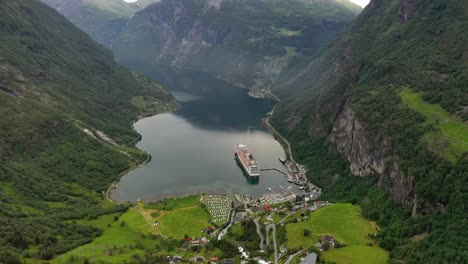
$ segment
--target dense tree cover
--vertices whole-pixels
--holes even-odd
[[[130,101],[133,97],[140,96],[149,101],[156,100],[169,108],[173,105],[171,96],[158,85],[119,66],[114,62],[111,53],[96,43],[52,9],[35,0],[4,1],[0,6],[0,134],[0,262],[15,263],[22,257],[48,260],[55,256],[92,240],[103,231],[96,228],[77,224],[77,219],[93,219],[105,214],[125,211],[128,207],[107,202],[103,194],[114,179],[131,165],[129,161],[140,162],[146,158],[145,154],[135,149],[132,144],[137,136],[131,127],[131,122],[141,114],[147,114],[150,110],[145,105],[144,109]],[[121,146],[110,144],[98,139],[97,130],[103,131]],[[82,132],[86,127],[92,135]]]
[[[254,221],[250,220],[244,220],[239,224],[241,224],[243,232],[240,234],[233,235],[233,238],[237,241],[241,241],[244,246],[249,250],[253,250],[254,251],[257,249],[260,242],[260,239],[257,233],[256,228]]]
[[[466,42],[468,29],[467,8],[460,8],[461,2],[456,0],[446,1],[394,1],[372,1],[354,23],[350,29],[328,47],[298,75],[278,88],[283,100],[273,119],[275,126],[291,141],[295,158],[306,164],[310,170],[309,179],[324,188],[324,199],[357,203],[361,205],[365,216],[378,222],[382,229],[376,236],[381,246],[391,251],[391,263],[466,263],[468,259],[467,248],[466,211],[468,171],[468,159],[466,155],[452,163],[431,151],[423,138],[429,127],[423,125],[425,117],[403,104],[398,94],[401,86],[409,86],[415,90],[425,92],[424,100],[439,104],[449,112],[466,119],[463,107],[467,105],[467,77]],[[373,146],[384,146],[384,140],[389,140],[401,170],[406,177],[410,177],[411,189],[417,197],[417,204],[397,205],[385,190],[392,188],[390,175],[379,176],[390,180],[391,185],[379,182],[378,177],[358,178],[349,175],[348,166],[341,156],[329,143],[327,138],[337,115],[348,102],[364,127]],[[387,156],[390,162],[395,157]]]

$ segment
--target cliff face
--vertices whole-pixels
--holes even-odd
[[[300,56],[310,56],[318,51],[318,48],[329,40],[355,17],[357,11],[337,2],[317,0],[311,1],[256,1],[244,0],[240,1],[226,0],[163,0],[137,13],[126,25],[113,44],[113,49],[119,61],[126,64],[167,65],[174,67],[201,70],[235,84],[253,89],[268,87],[277,79],[281,72]]]
[[[385,138],[381,144],[376,144],[372,142],[365,128],[357,118],[356,114],[351,108],[350,103],[346,103],[334,122],[332,126],[331,132],[328,137],[329,142],[338,150],[349,163],[349,169],[352,174],[356,176],[365,177],[377,174],[379,178],[378,183],[380,187],[390,192],[392,197],[396,202],[407,205],[411,205],[415,199],[413,178],[405,175],[401,170],[398,162],[398,158],[394,152],[393,146],[389,137]]]

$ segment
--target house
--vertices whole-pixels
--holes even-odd
[[[302,258],[300,264],[315,264],[317,260],[317,254],[315,253],[308,253],[305,258]]]
[[[191,258],[190,261],[193,262],[202,262],[207,263],[208,261],[202,256],[198,256]]]
[[[323,251],[322,244],[319,242],[318,242],[314,244],[314,247],[320,250],[321,251]]]
[[[218,261],[218,257],[211,257],[210,259],[210,263],[212,264],[216,264]]]
[[[263,207],[266,212],[270,212],[271,208],[269,204],[265,204]]]
[[[198,240],[192,240],[191,243],[192,248],[196,248],[200,246],[201,244],[202,243]]]
[[[324,243],[328,242],[330,246],[331,247],[335,247],[336,241],[331,235],[325,235],[320,238],[320,242],[322,245],[322,247]]]

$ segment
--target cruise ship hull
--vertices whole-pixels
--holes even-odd
[[[237,161],[239,162],[242,169],[247,175],[250,179],[258,178],[259,177],[259,173],[260,171],[257,162],[253,156],[250,152],[245,144],[237,144],[235,148],[236,158]]]
[[[245,176],[249,183],[253,183],[251,184],[258,183],[259,181],[259,174],[257,174],[253,175],[249,173],[243,165],[241,160],[239,158],[237,153],[235,153],[235,159],[237,164],[240,168],[242,171],[244,176]]]

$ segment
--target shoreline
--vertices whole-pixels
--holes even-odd
[[[175,99],[175,103],[174,109],[169,109],[165,111],[157,112],[153,114],[139,115],[131,124],[132,128],[138,135],[137,137],[125,145],[131,145],[146,154],[146,159],[139,163],[134,163],[130,162],[129,167],[118,174],[114,180],[110,185],[106,191],[105,195],[107,200],[112,203],[119,205],[125,203],[131,203],[130,201],[120,202],[113,199],[111,197],[112,190],[116,188],[122,177],[126,175],[131,171],[137,168],[144,166],[151,161],[151,155],[136,146],[137,143],[142,140],[142,135],[135,129],[134,125],[141,120],[158,115],[177,111],[180,107],[180,102]]]
[[[280,144],[288,160],[291,161],[297,168],[297,164],[293,158],[291,147],[289,141],[277,131],[269,121],[280,100],[272,93],[273,98],[265,98],[253,97],[257,99],[271,99],[277,102],[273,107],[271,111],[266,113],[265,117],[261,119],[261,124],[273,138],[276,141]],[[110,185],[105,194],[108,201],[114,204],[131,204],[138,201],[119,201],[112,198],[112,191],[116,189],[122,177],[127,175],[131,171],[146,165],[151,161],[151,155],[136,146],[137,143],[142,140],[142,136],[138,132],[138,136],[133,140],[128,143],[132,145],[136,148],[144,152],[147,156],[145,160],[139,163],[130,164],[128,168],[118,174],[114,181]],[[216,191],[212,193],[197,192],[177,193],[166,195],[154,195],[155,199],[140,199],[146,203],[151,203],[161,201],[167,199],[175,199],[193,195],[210,194],[227,194],[225,193]],[[152,117],[161,114],[169,113],[177,111],[180,107],[179,103],[175,108],[171,110],[139,116],[132,124],[133,129],[137,132],[134,128],[134,124],[146,118]]]

